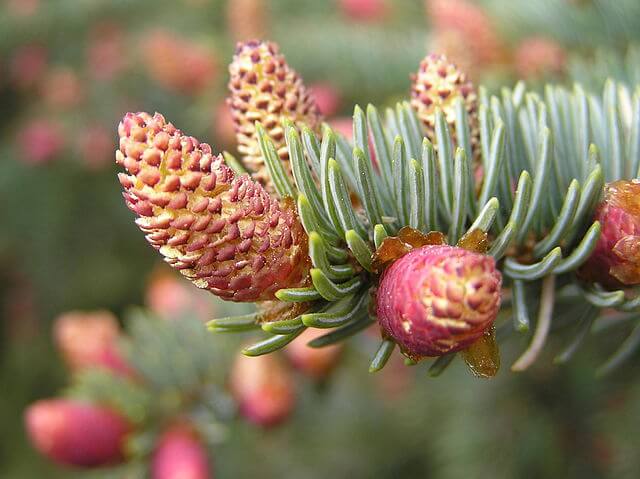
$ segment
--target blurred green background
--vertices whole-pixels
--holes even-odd
[[[599,89],[607,73],[633,84],[640,68],[628,47],[640,38],[640,3],[636,0],[489,0],[473,3],[470,11],[460,1],[377,0],[229,0],[0,0],[0,295],[1,299],[0,358],[0,478],[94,477],[54,467],[30,449],[23,430],[22,411],[33,400],[54,395],[68,383],[67,374],[50,338],[52,318],[67,310],[108,309],[121,316],[129,305],[143,305],[150,276],[161,260],[146,243],[123,203],[113,160],[117,123],[126,111],[158,111],[184,131],[220,149],[233,150],[233,135],[225,107],[227,69],[236,40],[262,36],[277,41],[290,63],[312,87],[331,122],[350,116],[354,103],[388,105],[408,94],[409,76],[428,49],[445,50],[477,80],[494,89],[526,76],[533,85],[547,79],[565,82],[580,81]],[[354,340],[334,376],[320,388],[299,377],[300,397],[294,417],[283,426],[267,432],[236,422],[212,454],[216,477],[369,478],[424,477],[435,478],[486,477],[631,478],[640,475],[640,386],[635,369],[638,358],[607,379],[595,379],[593,371],[624,337],[624,332],[613,329],[594,337],[567,367],[553,366],[554,349],[571,331],[559,333],[536,366],[523,375],[510,374],[507,367],[492,382],[474,379],[457,363],[439,379],[428,379],[423,367],[397,368],[375,377],[365,372],[375,344],[364,338]],[[521,346],[515,337],[503,351],[503,364],[510,364]],[[235,306],[212,302],[218,315],[232,311]]]

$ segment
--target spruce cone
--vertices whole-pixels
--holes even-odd
[[[607,184],[604,193],[604,198],[596,210],[594,220],[600,221],[602,230],[600,238],[591,256],[579,272],[579,276],[583,279],[592,282],[597,282],[609,289],[616,289],[634,286],[640,284],[640,180],[622,180]]]
[[[426,11],[433,28],[434,50],[445,54],[475,80],[479,72],[500,63],[504,63],[507,59],[506,47],[490,17],[478,3],[465,0],[425,0]]]
[[[67,399],[52,399],[39,401],[29,406],[25,413],[26,428],[32,444],[42,454],[59,464],[86,467],[94,467],[123,462],[123,449],[125,438],[130,429],[130,425],[123,417],[107,408]]]
[[[463,349],[478,339],[492,324],[500,308],[501,274],[496,268],[493,258],[456,247],[445,245],[418,247],[397,260],[383,274],[377,294],[377,310],[378,320],[384,332],[397,342],[405,354],[416,359],[427,356],[438,356]]]
[[[455,140],[455,101],[459,98],[463,98],[469,121],[471,137],[472,153],[477,157],[479,153],[479,131],[477,115],[477,95],[474,87],[465,74],[449,61],[445,55],[429,54],[421,61],[418,73],[411,76],[412,83],[411,90],[411,103],[425,127],[427,136],[436,146],[435,135],[435,117],[436,109],[440,107]]]
[[[205,447],[197,436],[188,425],[179,424],[171,427],[163,433],[154,451],[151,466],[151,479],[174,479],[178,478],[191,479],[209,479],[214,476],[210,473],[208,454]]]
[[[80,371],[87,368],[104,368],[117,375],[130,376],[134,373],[120,352],[117,344],[122,334],[116,317],[108,311],[97,311],[91,312],[72,311],[63,314],[56,318],[53,332],[56,345],[62,354],[67,365],[72,371]]]
[[[127,206],[139,216],[136,222],[151,245],[165,257],[165,261],[177,269],[197,286],[231,301],[254,301],[271,300],[278,289],[305,285],[308,276],[309,264],[307,249],[307,238],[292,201],[288,199],[282,203],[271,197],[262,186],[245,175],[236,177],[220,156],[213,154],[210,146],[182,133],[159,114],[128,113],[119,125],[120,148],[116,153],[116,162],[128,172],[119,174]]]
[[[344,348],[344,344],[335,344],[321,348],[313,348],[307,345],[312,340],[327,333],[324,329],[308,328],[299,336],[287,346],[284,352],[289,360],[296,369],[315,380],[322,380],[327,377],[338,364]]]
[[[273,190],[270,177],[262,157],[255,128],[255,121],[260,122],[274,143],[281,159],[288,160],[288,152],[285,145],[284,130],[281,123],[283,119],[288,119],[297,124],[302,123],[316,130],[321,121],[320,113],[310,93],[296,72],[290,68],[274,43],[258,41],[250,41],[238,44],[233,60],[229,67],[230,75],[229,87],[230,91],[229,101],[235,125],[239,152],[247,169],[252,173],[253,178],[261,182],[269,191]]]
[[[264,427],[274,426],[284,421],[293,411],[296,401],[294,383],[290,372],[280,355],[274,354],[252,357],[239,354],[235,360],[230,373],[230,389],[243,417],[254,424]]]

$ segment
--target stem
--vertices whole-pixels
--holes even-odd
[[[525,370],[533,364],[539,355],[545,343],[550,328],[555,294],[555,275],[549,275],[543,281],[542,286],[540,307],[534,336],[528,348],[512,366],[511,370],[515,372],[520,372]]]

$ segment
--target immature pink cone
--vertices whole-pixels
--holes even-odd
[[[61,314],[54,322],[53,334],[55,342],[69,368],[74,372],[88,368],[105,368],[119,375],[133,375],[132,371],[118,349],[118,342],[122,334],[116,318],[113,314],[107,311],[97,311],[89,312],[74,311]]]
[[[464,349],[480,337],[493,323],[500,308],[501,276],[492,257],[447,245],[418,247],[397,260],[383,273],[377,293],[377,314],[379,323],[385,333],[398,343],[404,353],[413,358],[436,356]]]
[[[567,53],[563,47],[553,39],[540,36],[535,36],[524,39],[518,46],[514,55],[515,67],[518,76],[525,79],[536,78],[540,79],[545,76],[554,75],[560,75],[566,67],[567,61]]]
[[[257,425],[265,427],[274,426],[284,421],[293,411],[295,404],[295,394],[293,380],[289,371],[279,355],[274,354],[255,357],[249,357],[242,355],[237,356],[231,370],[230,377],[230,389],[238,405],[241,415],[249,421]]]
[[[589,259],[579,271],[579,276],[586,281],[597,282],[609,289],[616,289],[634,286],[640,284],[640,179],[622,180],[610,183],[605,186],[603,199],[595,211],[594,219],[601,223],[601,235],[595,249]]]
[[[490,17],[478,3],[465,0],[424,0],[429,22],[432,26],[434,43],[433,48],[437,51],[445,54],[458,65],[465,68],[465,72],[475,77],[482,69],[486,69],[498,63],[504,62],[506,55],[506,48]]]
[[[60,464],[81,467],[95,467],[119,463],[124,460],[123,451],[124,441],[131,427],[125,418],[107,408],[74,400],[61,398],[37,401],[25,410],[25,422],[28,435],[35,448],[43,455]]]
[[[48,163],[54,160],[62,151],[65,145],[64,132],[61,125],[56,121],[45,119],[38,119],[29,122],[20,129],[17,134],[17,140],[20,157],[25,163],[33,165],[39,165]]]
[[[309,269],[307,237],[291,200],[281,202],[270,196],[262,186],[245,175],[236,177],[220,155],[214,155],[210,146],[184,134],[159,114],[127,113],[119,126],[120,148],[116,153],[116,162],[128,172],[119,174],[127,206],[139,216],[136,222],[151,245],[165,257],[165,261],[178,270],[197,286],[231,301],[252,301],[272,300],[278,289],[302,286],[306,283]]]
[[[269,26],[269,6],[267,0],[234,0],[227,2],[227,20],[226,24],[233,39],[240,41],[264,36]]]
[[[477,97],[475,89],[472,83],[463,72],[444,55],[432,53],[426,56],[421,62],[417,74],[412,75],[411,96],[411,105],[417,113],[426,130],[426,136],[436,145],[435,130],[436,111],[439,107],[455,140],[455,122],[456,114],[455,105],[458,98],[462,100],[468,116],[471,136],[472,149],[476,152],[479,141],[479,131],[477,115]]]
[[[212,479],[213,475],[210,471],[209,461],[206,448],[195,432],[186,425],[176,425],[164,432],[157,443],[151,462],[151,479]]]
[[[147,286],[145,296],[145,303],[153,312],[167,320],[178,320],[187,316],[196,317],[204,321],[216,316],[216,308],[208,292],[195,288],[187,281],[170,271],[159,271],[153,274]]]
[[[245,165],[254,178],[266,186],[269,191],[274,189],[260,150],[255,122],[260,122],[273,142],[281,159],[289,160],[288,151],[286,147],[282,120],[287,119],[297,124],[305,124],[314,130],[318,128],[322,119],[309,90],[304,85],[299,75],[287,65],[284,56],[280,54],[276,44],[257,40],[238,43],[233,60],[229,67],[230,77],[229,85],[230,95],[229,100],[236,129],[238,148]],[[288,161],[286,165],[291,173]]]
[[[214,52],[202,44],[182,37],[168,30],[158,29],[145,34],[140,43],[141,49],[142,62],[151,78],[157,83],[165,88],[185,94],[197,94],[209,87],[216,76],[218,69]]]
[[[366,22],[379,22],[385,20],[389,15],[389,6],[385,0],[339,0],[338,5],[343,14],[351,20]]]
[[[343,351],[343,344],[336,344],[321,348],[311,348],[307,343],[316,338],[326,334],[326,330],[309,328],[288,345],[284,351],[287,357],[295,368],[311,378],[318,380],[324,379],[338,364]]]

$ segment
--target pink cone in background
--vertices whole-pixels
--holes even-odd
[[[123,447],[126,436],[130,429],[130,425],[127,420],[115,412],[107,408],[73,400],[60,398],[39,401],[29,406],[25,412],[25,424],[30,441],[40,453],[57,463],[64,465],[82,467],[93,467],[116,464],[124,460]]]
[[[81,160],[86,167],[91,170],[98,170],[112,165],[113,150],[116,139],[111,130],[100,124],[93,124],[85,127],[79,131],[76,147]]]
[[[293,380],[289,371],[279,355],[274,354],[252,357],[238,354],[232,367],[230,375],[230,388],[242,416],[249,421],[257,425],[265,427],[274,426],[284,421],[293,411],[295,404],[295,396]]]
[[[90,32],[86,49],[87,67],[90,75],[99,80],[110,80],[123,70],[126,67],[130,57],[125,54],[125,42],[124,33],[118,25],[113,23],[105,22],[92,27]]]
[[[222,100],[214,109],[213,127],[213,131],[216,139],[215,144],[234,151],[236,147],[236,131],[231,109],[226,100]]]
[[[41,94],[45,103],[48,106],[54,109],[69,109],[76,106],[81,103],[84,93],[81,81],[77,74],[72,68],[60,67],[51,70],[42,78]]]
[[[481,70],[505,62],[507,55],[507,49],[490,17],[478,3],[465,0],[425,0],[425,6],[428,18],[433,28],[433,41],[432,50],[448,57],[473,78],[477,77]]]
[[[48,53],[45,47],[34,44],[27,44],[15,49],[9,62],[8,72],[11,83],[17,88],[21,90],[27,90],[35,87],[46,69],[48,58]]]
[[[388,6],[384,0],[339,0],[339,6],[342,13],[347,17],[351,19],[366,22],[378,22],[383,20],[388,16],[389,10]]]
[[[567,58],[567,54],[565,50],[559,43],[552,39],[540,36],[535,36],[523,40],[517,48],[514,57],[516,71],[519,77],[526,79],[539,78],[550,75],[558,75],[562,73],[566,66]]]
[[[56,156],[60,154],[64,146],[64,134],[60,125],[56,122],[44,119],[33,120],[22,127],[17,134],[18,151],[21,159],[26,163],[34,165],[44,164],[53,160]]]
[[[330,117],[334,115],[339,111],[341,104],[341,96],[336,87],[326,82],[319,82],[310,85],[309,88],[321,114],[326,117]]]
[[[151,479],[212,479],[213,475],[210,471],[209,461],[206,448],[196,434],[187,425],[178,425],[170,428],[161,435],[153,454],[151,465]]]
[[[215,311],[210,294],[200,290],[184,279],[170,272],[159,272],[153,274],[146,290],[146,304],[153,312],[169,320],[178,319],[187,315],[194,315],[203,321],[211,319],[215,316]]]
[[[77,371],[93,367],[104,368],[121,375],[132,375],[132,371],[120,353],[117,346],[121,333],[116,317],[108,311],[98,311],[88,312],[72,311],[61,315],[55,319],[53,333],[55,343],[63,356],[68,367],[73,371]]]
[[[324,378],[337,366],[344,347],[342,343],[320,348],[312,348],[306,344],[312,340],[327,333],[327,331],[320,329],[309,328],[288,345],[284,351],[286,355],[294,367],[313,379],[320,380]]]
[[[169,31],[159,29],[148,33],[141,40],[141,50],[142,62],[151,78],[160,85],[171,90],[186,94],[195,94],[199,93],[211,84],[218,70],[213,52],[208,48],[201,44],[179,36]]]

